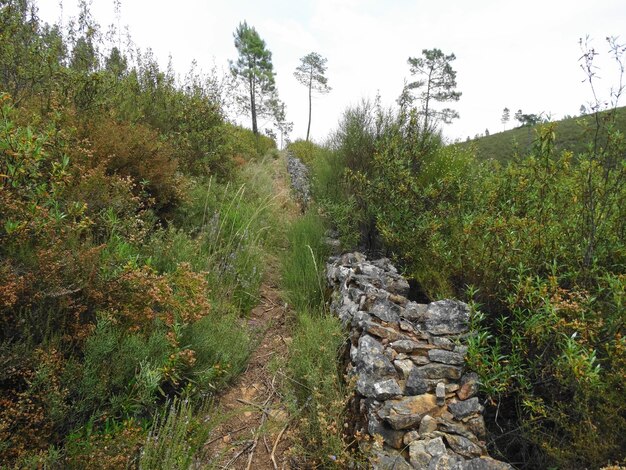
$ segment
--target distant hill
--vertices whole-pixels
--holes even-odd
[[[509,161],[516,152],[523,154],[530,150],[533,142],[536,138],[536,126],[530,127],[520,127],[471,140],[458,144],[462,147],[470,145],[476,149],[477,156],[482,159],[493,159],[503,162]],[[593,129],[594,115],[588,115],[556,121],[556,148],[560,150],[567,149],[576,153],[584,151],[592,136],[589,129]],[[616,122],[618,127],[622,132],[626,132],[626,107],[621,107],[616,110]]]

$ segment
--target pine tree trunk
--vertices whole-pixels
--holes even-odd
[[[309,108],[308,123],[306,139],[307,143],[309,140],[310,128],[311,124],[311,120],[312,100],[312,72],[311,70],[311,75],[309,83]]]
[[[251,107],[252,127],[253,133],[258,136],[257,119],[256,113],[255,92],[254,81],[252,77],[249,78],[250,94]]]

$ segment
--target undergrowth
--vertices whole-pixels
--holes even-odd
[[[297,422],[296,440],[294,449],[295,457],[303,466],[320,466],[326,468],[345,468],[352,459],[344,434],[348,393],[339,367],[338,356],[346,340],[344,331],[337,317],[330,315],[325,304],[326,283],[325,278],[325,267],[329,249],[323,242],[325,228],[319,216],[310,211],[292,223],[288,230],[289,248],[283,255],[282,284],[286,292],[286,298],[294,309],[293,326],[293,340],[286,364],[288,379],[286,383],[291,412]]]

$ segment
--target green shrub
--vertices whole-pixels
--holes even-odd
[[[306,164],[309,165],[314,161],[316,153],[319,148],[317,145],[311,142],[299,139],[288,144],[287,150],[291,152],[294,156],[299,159]]]

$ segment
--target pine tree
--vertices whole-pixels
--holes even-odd
[[[253,133],[259,134],[257,120],[259,116],[267,115],[273,113],[272,100],[276,100],[275,75],[273,68],[271,52],[267,49],[265,41],[261,38],[255,28],[248,26],[246,20],[239,25],[234,34],[234,40],[239,56],[236,62],[231,61],[230,68],[233,75],[242,85],[246,91],[238,100],[244,110],[251,115]]]
[[[311,121],[312,97],[312,92],[327,93],[331,90],[327,83],[327,77],[325,77],[327,59],[323,58],[319,53],[311,52],[300,59],[301,63],[293,74],[300,83],[308,87],[309,107],[308,123],[307,130],[306,141],[309,140]]]

